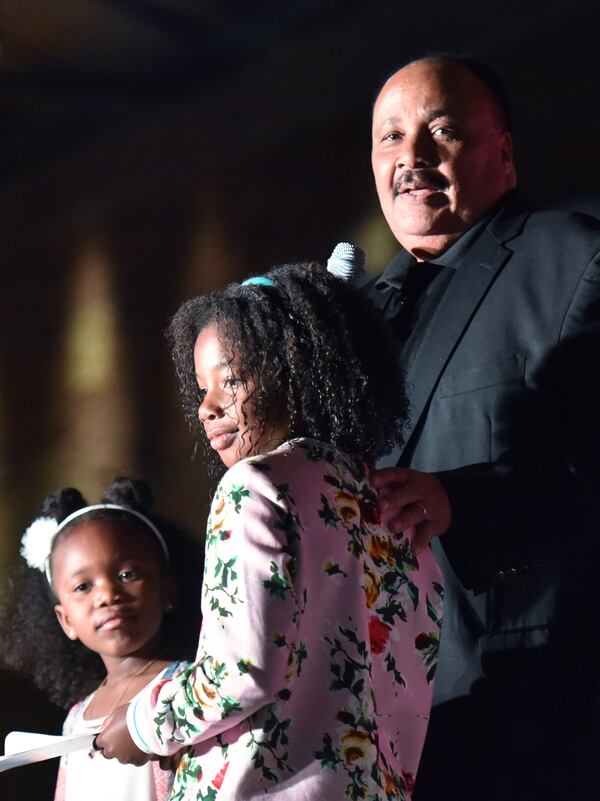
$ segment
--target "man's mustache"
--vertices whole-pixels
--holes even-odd
[[[442,191],[448,189],[448,183],[446,179],[437,172],[425,169],[406,169],[393,184],[392,189],[393,196],[396,197],[400,194],[413,188],[429,188]]]

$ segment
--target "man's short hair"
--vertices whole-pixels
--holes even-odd
[[[421,61],[436,61],[461,66],[474,76],[489,92],[497,108],[501,123],[506,130],[511,131],[512,125],[512,111],[508,92],[504,83],[497,72],[486,63],[479,59],[467,53],[456,53],[443,51],[430,53],[409,59],[403,63],[387,76],[378,89],[374,100],[376,100],[387,81],[400,70],[409,65]]]

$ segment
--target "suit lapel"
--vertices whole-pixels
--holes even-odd
[[[410,453],[413,438],[418,435],[419,422],[427,410],[428,405],[441,377],[473,318],[497,276],[513,253],[506,243],[520,232],[528,213],[521,205],[520,199],[516,196],[487,227],[467,251],[432,317],[416,326],[402,351],[400,362],[404,372],[410,406],[404,446],[397,448],[382,461],[382,465],[397,464],[405,450]]]
[[[473,248],[478,251],[471,253],[468,263],[460,265],[433,315],[422,332],[417,326],[406,345],[401,362],[405,374],[410,402],[410,417],[409,434],[413,430],[421,416],[440,378],[493,281],[512,253],[496,241],[491,258],[481,259],[482,253],[490,254],[490,234],[486,230]]]

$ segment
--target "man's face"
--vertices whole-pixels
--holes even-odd
[[[399,242],[409,251],[440,252],[485,214],[516,183],[510,133],[504,130],[495,102],[486,88],[462,66],[434,61],[417,61],[402,69],[389,79],[380,93],[374,108],[372,162],[379,199],[388,224]]]

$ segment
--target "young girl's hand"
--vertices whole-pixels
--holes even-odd
[[[185,748],[173,754],[166,756],[153,756],[152,759],[158,761],[160,768],[164,771],[169,771],[173,773],[176,773],[181,758],[185,752]]]
[[[108,759],[115,758],[121,763],[139,766],[144,764],[151,759],[152,755],[140,750],[133,741],[129,733],[126,722],[127,705],[121,705],[107,719],[100,734],[96,738],[94,747],[102,752],[103,756]]]

